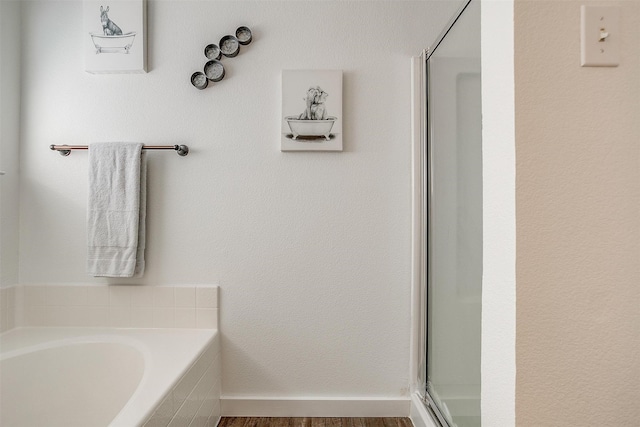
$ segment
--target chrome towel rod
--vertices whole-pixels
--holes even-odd
[[[160,145],[144,145],[141,149],[168,150],[172,150],[176,151],[178,155],[182,156],[186,156],[189,152],[188,146],[184,145],[168,145],[164,146]],[[59,151],[62,156],[68,156],[71,152],[71,150],[87,150],[89,146],[85,145],[50,145],[50,149],[55,151]]]

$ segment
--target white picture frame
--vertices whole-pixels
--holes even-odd
[[[343,151],[342,126],[342,91],[343,87],[342,70],[282,70],[282,103],[281,126],[281,151]]]
[[[143,73],[147,71],[146,48],[146,0],[83,0],[83,44],[85,59],[85,70],[90,73],[98,74],[105,73]]]

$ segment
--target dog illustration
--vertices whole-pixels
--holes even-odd
[[[311,109],[315,102],[315,100],[319,93],[318,88],[310,87],[305,98],[302,99],[306,101],[306,110],[300,114],[299,119],[302,120],[311,120]]]
[[[100,8],[101,15],[100,17],[104,33],[104,35],[108,36],[115,35],[122,35],[123,33],[121,29],[114,22],[110,20],[107,14],[109,10],[109,6],[107,6],[105,10],[102,5]]]
[[[319,86],[308,88],[307,95],[304,99],[306,103],[306,108],[304,112],[299,115],[298,120],[326,120],[327,114],[325,103],[328,94],[322,90]]]
[[[323,91],[318,87],[319,91],[311,108],[311,120],[325,120],[327,117],[327,113],[325,103],[326,99],[328,95],[327,93]]]

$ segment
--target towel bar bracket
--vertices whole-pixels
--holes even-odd
[[[60,155],[65,157],[70,155],[71,151],[72,150],[67,150],[61,149],[63,150],[58,150]],[[53,145],[52,144],[51,149],[54,150]]]
[[[175,148],[174,148],[179,156],[187,156],[189,152],[189,149],[187,145],[176,145]]]

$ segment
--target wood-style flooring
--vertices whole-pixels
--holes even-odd
[[[413,427],[409,418],[316,418],[310,417],[306,418],[252,417],[223,417],[217,427]]]

